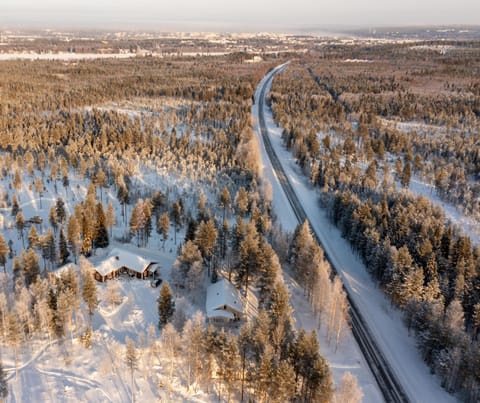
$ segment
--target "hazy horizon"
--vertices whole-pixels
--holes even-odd
[[[423,0],[406,0],[393,4],[378,0],[365,0],[361,2],[350,0],[341,0],[334,5],[330,4],[323,0],[298,0],[294,2],[283,0],[274,1],[268,0],[260,2],[252,0],[237,1],[228,3],[218,0],[177,0],[172,4],[159,3],[153,0],[88,0],[67,2],[58,0],[3,0],[0,15],[0,27],[9,28],[128,29],[176,30],[249,31],[277,31],[327,28],[332,27],[407,26],[432,25],[479,25],[480,3],[476,0],[443,1]]]

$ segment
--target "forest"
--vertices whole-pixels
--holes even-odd
[[[57,343],[68,366],[85,350],[100,351],[107,337],[96,326],[102,312],[113,312],[131,299],[120,294],[124,284],[114,280],[102,287],[93,279],[94,264],[109,245],[122,245],[174,255],[171,275],[158,292],[156,320],[138,334],[113,343],[101,367],[105,373],[119,371],[132,377],[129,392],[134,397],[138,372],[152,389],[151,396],[173,398],[176,388],[224,400],[329,402],[333,399],[360,401],[362,394],[354,376],[347,371],[340,385],[334,385],[328,363],[321,354],[317,334],[295,326],[287,288],[282,277],[285,269],[300,284],[318,319],[328,330],[329,340],[338,347],[348,326],[347,300],[338,278],[332,279],[330,268],[305,222],[292,234],[285,234],[273,220],[269,189],[260,176],[258,145],[253,135],[250,111],[255,85],[278,60],[269,60],[255,65],[242,63],[235,55],[216,58],[147,58],[87,60],[70,62],[32,61],[5,61],[0,63],[0,205],[3,229],[0,238],[0,264],[4,270],[0,296],[0,336],[3,348],[11,348],[15,359],[14,369],[0,371],[0,394],[6,399],[11,384],[27,364],[22,364],[30,351]],[[241,291],[247,301],[256,301],[255,311],[240,328],[222,329],[206,325],[203,313],[191,311],[205,296],[205,286],[221,277],[229,278]]]
[[[283,129],[283,141],[312,185],[318,188],[319,204],[365,264],[372,277],[390,298],[392,304],[402,309],[404,322],[415,336],[419,354],[440,378],[445,389],[470,402],[478,401],[480,394],[480,352],[478,336],[480,328],[480,248],[472,239],[478,239],[480,204],[480,139],[479,135],[480,117],[479,71],[480,49],[478,41],[432,42],[422,43],[320,46],[311,54],[292,63],[274,79],[269,99],[276,123]],[[471,234],[452,221],[435,200],[451,205],[474,224]],[[426,194],[416,192],[416,182],[430,189]]]

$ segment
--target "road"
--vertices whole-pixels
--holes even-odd
[[[360,312],[346,290],[349,304],[351,320],[352,332],[373,374],[384,397],[387,402],[407,402],[409,401],[402,387],[384,357],[367,326]],[[261,134],[269,159],[295,215],[299,223],[303,223],[308,217],[294,190],[272,145],[269,136],[264,114],[265,100],[267,87],[274,76],[286,67],[282,65],[270,72],[268,79],[264,81],[258,102],[259,119],[259,123]],[[326,257],[335,273],[337,273],[337,269],[329,257],[330,251],[324,248],[315,229],[311,227],[313,235],[324,250]]]

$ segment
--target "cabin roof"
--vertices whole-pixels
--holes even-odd
[[[105,276],[112,272],[121,268],[125,267],[136,272],[141,273],[145,270],[147,266],[153,262],[148,261],[144,258],[136,254],[120,249],[115,248],[109,253],[108,257],[96,266],[96,270],[100,275]]]
[[[207,317],[209,318],[217,316],[222,316],[230,318],[233,318],[233,314],[224,310],[225,305],[226,306],[242,315],[244,311],[243,305],[239,291],[229,282],[223,279],[211,285],[207,288],[206,309]]]

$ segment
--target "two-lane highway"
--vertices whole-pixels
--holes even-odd
[[[347,294],[350,307],[350,311],[352,330],[354,336],[375,378],[384,397],[387,402],[407,402],[409,401],[401,385],[385,359],[354,302],[350,297],[347,289]],[[286,65],[282,65],[269,72],[267,78],[263,83],[258,101],[258,117],[261,134],[269,159],[295,215],[299,223],[303,223],[308,217],[293,188],[277,155],[271,143],[267,127],[265,123],[265,115],[264,111],[266,94],[267,88],[274,76],[285,68]],[[328,259],[333,270],[337,273],[337,269],[329,257],[328,250],[324,249],[326,258]],[[318,243],[323,246],[314,228],[310,227]]]

